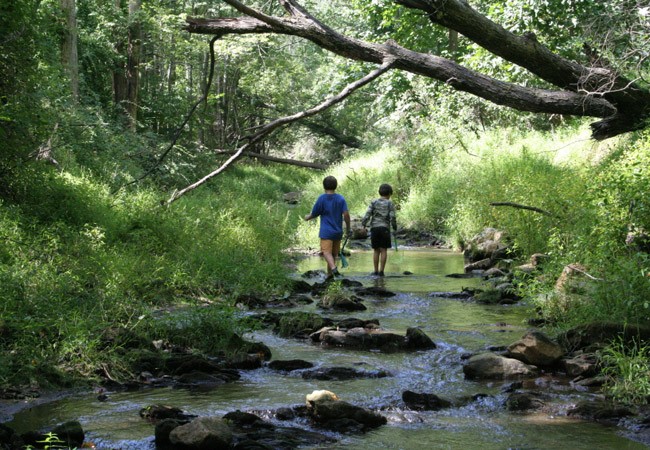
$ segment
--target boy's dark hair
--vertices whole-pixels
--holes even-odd
[[[386,196],[391,195],[393,194],[393,190],[391,186],[391,185],[384,183],[385,184],[381,184],[379,188],[379,195],[382,196]]]
[[[326,190],[336,190],[337,186],[337,179],[333,176],[328,176],[324,178],[323,183],[323,188]]]

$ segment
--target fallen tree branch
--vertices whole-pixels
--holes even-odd
[[[207,99],[214,75],[215,57],[214,44],[221,36],[214,36],[210,42],[210,69],[204,93],[201,98],[196,101],[185,118],[182,124],[178,127],[174,136],[171,142],[152,167],[139,177],[118,187],[110,193],[114,194],[125,187],[137,183],[150,175],[157,169],[175,146],[182,132],[185,128],[197,108]]]
[[[51,135],[46,143],[41,145],[37,151],[33,155],[36,160],[40,160],[45,161],[53,165],[58,168],[60,168],[57,160],[53,157],[52,152],[52,142],[55,135],[59,126],[58,121],[55,125]]]
[[[188,17],[185,29],[191,33],[220,35],[237,34],[274,34],[296,36],[310,41],[322,48],[349,59],[379,64],[388,57],[395,59],[395,69],[408,72],[444,82],[456,90],[466,92],[497,104],[528,112],[595,117],[602,119],[591,124],[593,138],[600,140],[646,127],[646,119],[650,114],[650,91],[623,77],[616,71],[599,67],[588,67],[554,54],[538,42],[534,35],[517,36],[481,15],[464,0],[393,0],[398,4],[427,13],[431,21],[464,34],[489,51],[529,70],[534,74],[555,85],[557,89],[545,89],[505,82],[469,69],[452,60],[431,54],[412,51],[391,40],[381,43],[368,42],[339,33],[313,17],[294,0],[278,0],[290,16],[279,17],[267,15],[244,5],[240,0],[222,0],[240,12],[244,16],[205,19]]]
[[[589,273],[577,266],[570,263],[567,267],[583,274],[587,277],[595,281],[604,281],[604,279],[602,278],[598,278],[591,275]]]
[[[296,166],[303,167],[312,168],[320,170],[324,170],[328,167],[326,165],[312,162],[295,160],[293,159],[280,158],[253,152],[244,152],[240,155],[243,156],[274,162]],[[218,151],[215,155],[231,155],[235,154],[235,151]]]
[[[355,82],[349,84],[338,94],[307,110],[291,115],[279,118],[264,125],[256,132],[247,138],[249,141],[234,152],[230,158],[223,164],[219,168],[192,184],[179,191],[175,191],[170,198],[166,201],[166,205],[169,205],[188,192],[193,190],[221,173],[238,159],[253,145],[277,129],[291,123],[317,114],[340,102],[357,90],[371,82],[392,68],[394,64],[394,59],[388,59],[381,66]]]
[[[520,209],[528,210],[540,213],[551,217],[555,217],[555,215],[545,210],[535,207],[520,204],[512,202],[491,202],[489,206],[507,206],[515,208]]]

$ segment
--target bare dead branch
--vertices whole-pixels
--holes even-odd
[[[289,18],[279,17],[263,21],[253,17],[204,19],[196,18],[187,18],[186,30],[192,33],[203,34],[258,34],[271,33],[298,36],[308,40],[323,48],[346,58],[378,64],[390,57],[395,60],[395,68],[441,81],[460,91],[464,91],[498,104],[525,111],[544,113],[556,113],[581,116],[607,117],[617,112],[612,104],[599,97],[562,90],[552,90],[527,87],[501,81],[468,69],[453,61],[430,54],[411,51],[391,41],[381,44],[367,42],[346,36],[334,31],[312,18],[296,17]],[[237,0],[224,0],[231,4]]]
[[[55,125],[51,135],[46,143],[41,145],[38,149],[32,156],[37,160],[41,161],[45,161],[54,166],[59,168],[59,164],[57,160],[53,157],[52,152],[52,142],[55,135],[59,126],[58,121]]]
[[[555,215],[545,210],[535,207],[520,204],[512,202],[491,202],[489,206],[506,206],[515,208],[520,209],[528,210],[543,214],[551,217],[555,217]]]
[[[327,165],[312,162],[295,160],[293,159],[280,158],[253,152],[243,152],[240,156],[244,156],[278,163],[291,165],[301,167],[311,168],[321,170],[327,169]],[[220,155],[234,155],[237,151],[220,151],[215,154]]]
[[[368,84],[395,66],[393,59],[389,59],[381,65],[381,66],[355,82],[349,84],[339,93],[316,106],[307,110],[288,116],[282,117],[268,123],[248,138],[248,142],[240,147],[230,158],[217,169],[202,178],[196,182],[186,187],[179,191],[174,192],[171,197],[167,200],[166,204],[169,205],[182,196],[198,187],[224,171],[238,159],[254,144],[261,140],[274,131],[279,128],[301,119],[315,115],[342,101],[355,91]]]
[[[569,264],[568,267],[573,270],[574,270],[583,274],[589,278],[595,281],[604,281],[604,279],[602,278],[595,277],[591,275],[587,272],[576,265],[574,264]]]

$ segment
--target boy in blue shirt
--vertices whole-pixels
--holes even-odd
[[[326,176],[323,181],[323,186],[325,193],[320,195],[313,206],[311,213],[303,218],[308,221],[320,216],[320,229],[319,234],[321,250],[327,263],[327,270],[328,278],[336,277],[340,275],[336,265],[336,259],[339,255],[341,242],[343,235],[343,221],[345,221],[346,229],[346,235],[350,235],[350,216],[345,198],[341,195],[336,193],[337,181],[335,177],[331,176]]]

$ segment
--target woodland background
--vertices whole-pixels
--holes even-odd
[[[391,70],[317,115],[299,118],[253,142],[249,137],[269,123],[313,108],[377,68],[372,62],[339,56],[297,35],[275,33],[224,35],[210,46],[210,36],[187,32],[186,17],[227,18],[243,16],[224,1],[127,0],[15,0],[0,3],[0,385],[62,386],[95,379],[107,364],[123,368],[111,376],[129,378],[129,368],[115,340],[106,340],[106,330],[123,330],[134,339],[174,338],[180,345],[200,342],[199,353],[221,349],[230,333],[252,326],[236,318],[234,305],[239,294],[278,295],[289,287],[289,248],[315,246],[315,229],[300,221],[319,192],[324,174],[335,174],[354,215],[360,216],[381,182],[393,184],[401,228],[430,232],[456,249],[486,226],[505,229],[520,260],[540,251],[551,258],[538,278],[520,281],[520,290],[556,331],[598,320],[645,326],[650,314],[649,240],[650,134],[646,132],[650,36],[650,10],[644,3],[627,0],[483,0],[470,2],[476,10],[514,35],[532,37],[558,56],[595,70],[603,68],[634,85],[632,114],[625,117],[627,129],[593,140],[595,117],[507,108],[436,79],[404,70]],[[439,2],[368,0],[305,1],[301,5],[330,28],[368,43],[395,42],[404,48],[440,57],[495,80],[527,88],[550,89],[548,81],[474,43],[456,30],[435,23],[436,15],[425,9]],[[645,402],[650,394],[647,345],[640,341],[632,345],[611,344],[618,380],[633,379],[634,384],[611,383],[610,392],[626,401]],[[581,263],[593,279],[570,299],[553,295],[553,284],[566,264]],[[169,324],[153,318],[157,309],[183,305],[192,329],[169,337]],[[623,112],[629,85],[600,90],[595,101],[610,100]],[[270,16],[287,17],[281,2],[253,1],[244,3]],[[504,201],[537,207],[550,214],[489,205]],[[182,197],[177,194],[225,164],[230,165]],[[295,207],[287,207],[282,196],[300,191],[303,200]],[[226,163],[246,143],[246,155]]]

